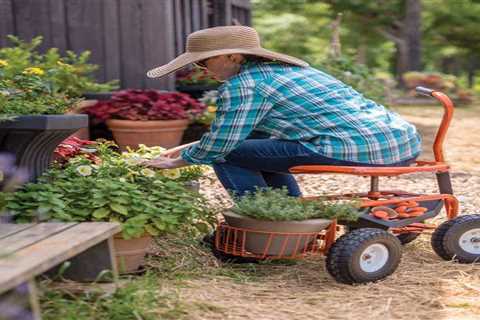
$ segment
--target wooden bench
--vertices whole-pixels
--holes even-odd
[[[121,230],[117,223],[50,223],[28,224],[0,224],[0,320],[13,320],[40,319],[40,315],[34,280],[36,276],[48,271],[53,274],[56,268],[68,259],[70,266],[62,273],[62,277],[78,281],[93,281],[100,275],[105,274],[105,270],[110,270],[114,281],[117,277],[113,244],[113,235]]]

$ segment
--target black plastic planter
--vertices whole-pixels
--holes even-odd
[[[221,84],[216,84],[218,85],[198,85],[178,86],[177,85],[176,90],[180,92],[187,93],[194,98],[198,99],[202,97],[203,94],[207,91],[213,90],[217,90],[220,85]]]
[[[15,155],[16,159],[16,166],[27,169],[30,176],[30,181],[34,181],[46,170],[52,159],[55,148],[64,140],[79,129],[88,127],[88,116],[81,114],[74,114],[70,115],[46,115],[18,116],[12,120],[0,122],[0,152],[7,152]]]

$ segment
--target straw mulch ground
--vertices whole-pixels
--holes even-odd
[[[160,258],[170,250],[177,250],[193,258],[202,265],[192,278],[183,276],[182,280],[163,280],[162,287],[163,292],[174,292],[183,306],[182,317],[189,319],[387,319],[480,319],[480,265],[462,265],[441,260],[432,252],[428,235],[424,236],[405,247],[403,259],[396,273],[385,280],[374,284],[355,286],[337,284],[324,270],[324,258],[318,257],[291,264],[272,263],[253,265],[222,265],[203,251],[190,247],[175,247],[168,244],[155,254]],[[480,212],[480,200],[478,196],[480,189],[480,132],[478,108],[458,111],[446,143],[446,153],[455,170],[452,176],[454,189],[461,203],[462,214]],[[369,181],[365,178],[344,176],[323,175],[319,176],[298,176],[299,180],[306,195],[337,192],[367,190]],[[426,147],[424,159],[428,158],[431,140],[428,135],[435,131],[436,123],[441,115],[439,108],[429,107],[425,108],[416,107],[397,109],[417,125],[424,134]],[[386,189],[402,189],[416,192],[437,193],[435,178],[427,174],[417,174],[396,178],[383,179],[380,184]],[[203,184],[202,190],[212,202],[221,205],[228,205],[228,197],[219,184],[214,180]],[[174,263],[170,270],[188,269],[188,257]]]

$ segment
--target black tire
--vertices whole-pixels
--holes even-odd
[[[210,249],[212,253],[219,261],[229,263],[235,263],[239,264],[246,263],[258,263],[259,259],[252,258],[248,258],[239,256],[230,255],[220,251],[215,248],[215,232],[208,234],[202,238],[201,243],[205,246]]]
[[[397,237],[385,230],[374,228],[360,228],[352,231],[340,237],[332,246],[327,254],[326,265],[327,270],[338,282],[348,284],[374,282],[382,279],[393,273],[397,268],[401,260],[402,252],[402,247],[400,242]],[[375,244],[379,244],[388,250],[387,260],[381,265],[379,269],[370,271],[362,269],[360,261],[365,250]]]
[[[480,261],[480,251],[476,252],[469,252],[464,249],[460,243],[460,238],[468,232],[474,229],[480,229],[480,214],[469,215],[461,216],[443,223],[433,232],[431,239],[431,245],[436,254],[445,260],[454,260],[460,263],[471,263]],[[480,230],[478,239],[472,239],[471,241],[475,240],[478,244],[478,249],[480,249]],[[467,240],[461,240],[463,241],[467,242]]]
[[[397,238],[400,242],[403,245],[407,244],[417,239],[420,235],[420,233],[416,233],[410,232],[411,233],[406,233],[400,234],[396,236]]]

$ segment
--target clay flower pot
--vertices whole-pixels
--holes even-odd
[[[137,121],[112,119],[106,121],[107,125],[112,132],[115,140],[122,151],[125,151],[127,146],[134,149],[138,148],[138,144],[144,144],[148,146],[160,146],[166,148],[170,148],[179,145],[182,139],[183,134],[189,123],[189,119],[173,120]]]
[[[297,221],[271,221],[259,220],[240,215],[230,211],[225,211],[223,215],[227,224],[233,227],[257,231],[260,232],[247,232],[245,242],[245,250],[257,254],[263,254],[268,242],[270,234],[264,232],[295,233],[306,235],[289,235],[287,240],[287,235],[275,235],[272,239],[266,255],[273,256],[281,254],[285,256],[301,253],[305,248],[315,240],[315,234],[330,226],[331,220],[325,219],[312,219]],[[281,252],[286,240],[286,244],[283,253]]]
[[[145,261],[145,256],[148,249],[152,241],[152,237],[149,235],[145,235],[139,238],[135,238],[126,240],[120,234],[116,234],[114,237],[115,259],[119,273],[129,273],[134,272],[138,270],[139,266],[143,265]]]

